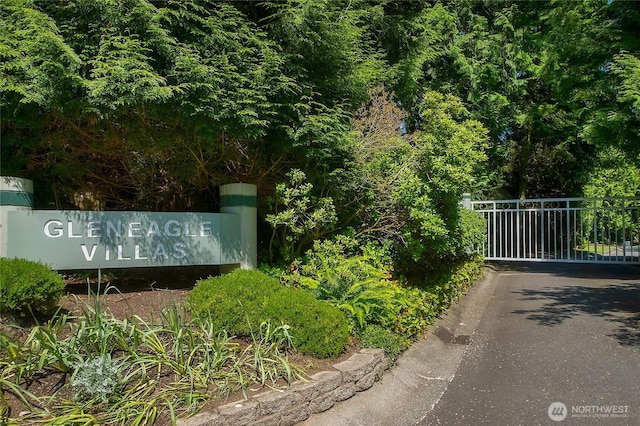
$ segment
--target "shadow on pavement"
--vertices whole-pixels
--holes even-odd
[[[487,266],[498,272],[540,273],[575,278],[601,278],[625,280],[633,280],[640,281],[640,265],[634,264],[563,263],[546,262],[487,262]]]
[[[521,265],[508,268],[501,264],[497,269],[502,271],[548,273],[577,278],[595,278],[618,281],[604,286],[588,286],[576,285],[552,287],[546,287],[539,289],[524,289],[514,292],[522,296],[522,301],[539,301],[543,304],[538,308],[511,311],[516,314],[527,315],[527,319],[538,322],[542,326],[555,326],[580,315],[592,315],[602,317],[617,324],[617,329],[609,336],[616,339],[621,346],[640,346],[640,268],[616,265],[548,265]]]

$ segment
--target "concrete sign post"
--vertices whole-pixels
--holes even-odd
[[[248,184],[232,184],[221,187],[221,213],[167,212],[88,211],[31,210],[27,203],[17,193],[33,194],[32,187],[14,178],[0,178],[12,188],[22,189],[2,198],[3,202],[13,202],[11,206],[3,205],[0,227],[2,246],[1,257],[22,258],[41,262],[56,270],[79,269],[180,266],[193,265],[221,265],[225,271],[239,266],[246,269],[255,268],[257,263],[257,235],[256,186]]]
[[[4,177],[0,176],[0,257],[7,257],[8,231],[8,213],[11,211],[28,211],[32,210],[34,201],[33,192],[33,183],[31,180],[13,177]]]
[[[221,213],[235,214],[239,216],[240,224],[240,251],[239,256],[240,260],[239,264],[242,269],[253,269],[257,267],[257,190],[256,185],[239,183],[220,186],[220,193]]]

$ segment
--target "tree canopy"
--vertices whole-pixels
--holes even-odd
[[[456,212],[461,192],[490,197],[575,196],[592,193],[600,175],[618,176],[614,169],[640,163],[640,6],[637,2],[588,0],[578,2],[337,0],[246,1],[186,0],[6,0],[0,3],[0,49],[1,173],[34,179],[38,205],[63,208],[183,210],[215,208],[217,185],[238,180],[257,184],[262,198],[261,215],[279,224],[281,251],[300,253],[313,239],[298,235],[295,250],[286,248],[286,220],[278,221],[278,197],[293,174],[299,179],[308,212],[314,211],[313,200],[331,200],[335,213],[322,227],[322,235],[346,231],[363,238],[393,241],[416,261],[451,256],[462,243],[450,238],[467,221]]]

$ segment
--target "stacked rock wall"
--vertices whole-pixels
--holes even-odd
[[[333,370],[320,372],[311,376],[309,381],[297,381],[285,390],[270,390],[248,399],[230,403],[219,407],[213,411],[200,413],[188,419],[178,422],[178,426],[272,426],[276,425],[283,426],[294,425],[307,419],[310,415],[328,410],[337,402],[351,398],[355,393],[369,389],[382,374],[387,365],[382,349],[363,349],[358,353],[353,355],[346,361],[333,365]]]

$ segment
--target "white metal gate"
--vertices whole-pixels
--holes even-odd
[[[476,248],[488,260],[603,263],[640,263],[640,198],[551,198],[541,199],[479,201],[467,201],[467,206],[482,214],[486,221],[487,236],[483,246]]]

